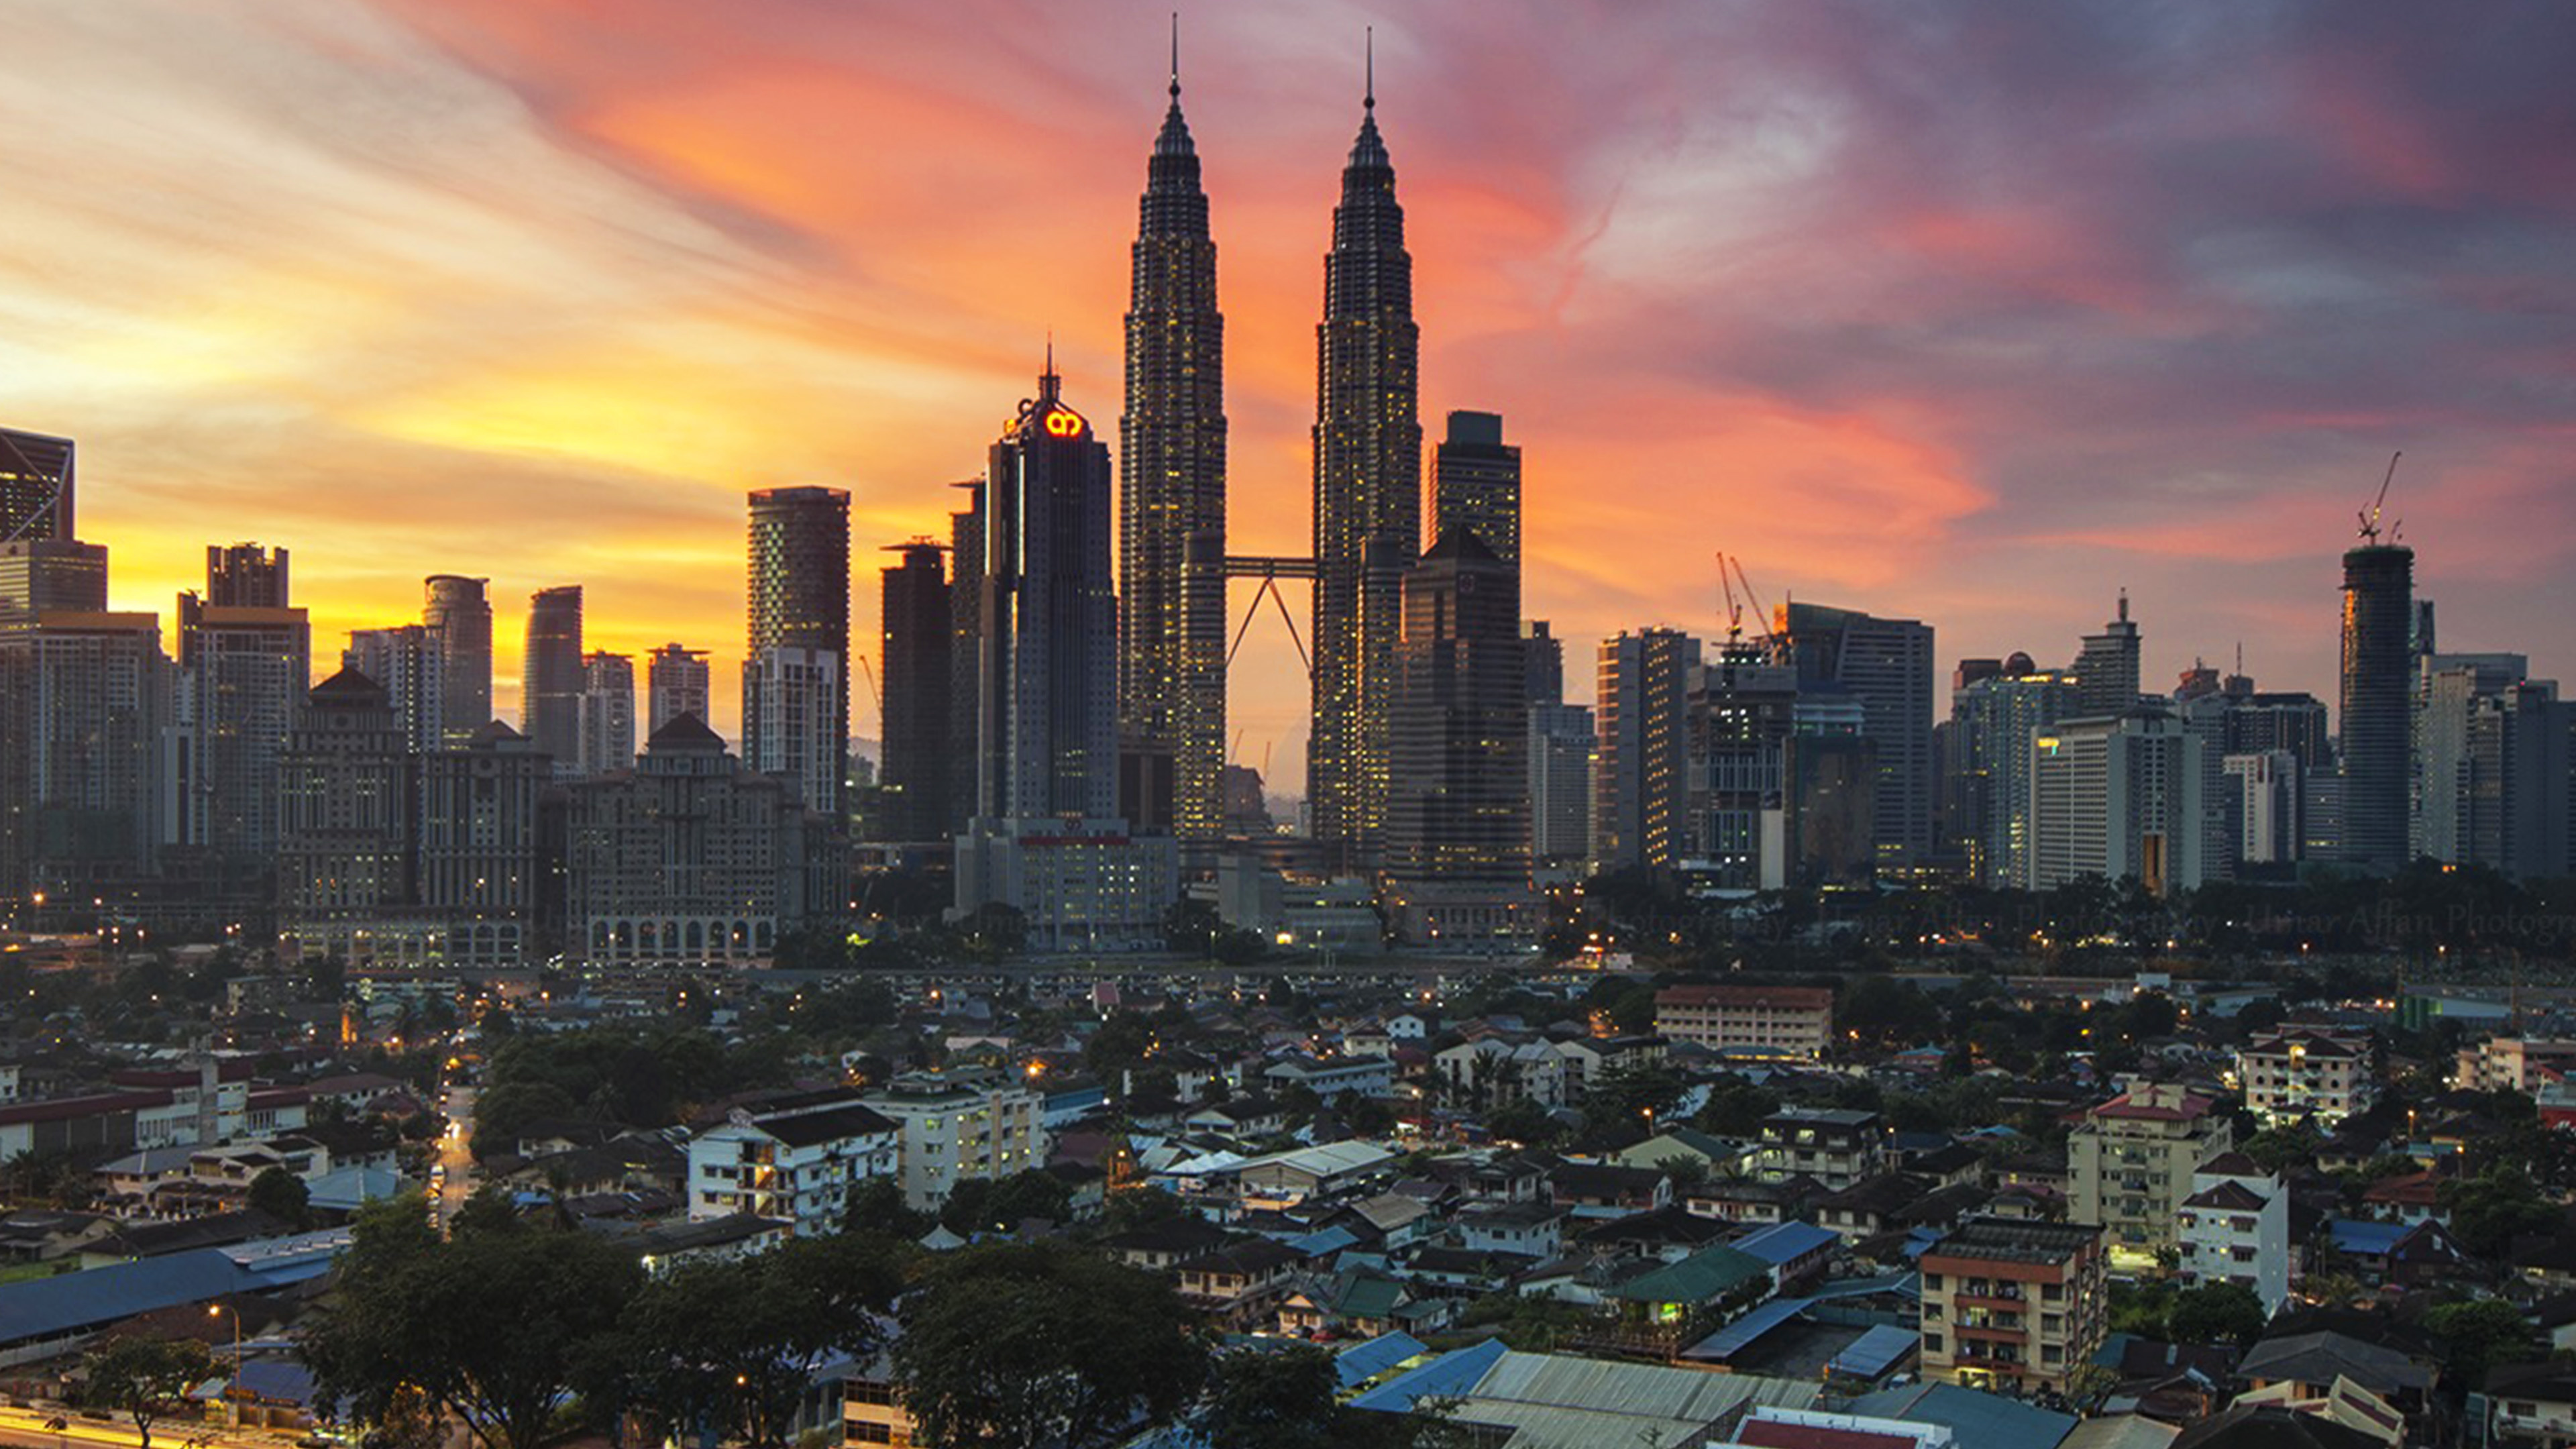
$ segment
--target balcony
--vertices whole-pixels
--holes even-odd
[[[1953,1305],[1960,1309],[1981,1308],[1999,1308],[2017,1311],[2026,1301],[2022,1291],[2007,1285],[2000,1285],[1995,1288],[1977,1291],[1963,1289],[1953,1295]],[[1962,1312],[1962,1318],[1970,1316]]]

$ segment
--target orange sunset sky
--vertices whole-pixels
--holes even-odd
[[[1592,641],[1625,626],[1722,627],[1712,554],[1739,553],[1760,590],[1932,620],[1942,661],[2021,650],[2061,664],[2128,588],[2158,685],[2199,655],[2333,698],[2339,554],[2393,449],[2407,450],[2392,498],[2449,648],[2526,649],[2541,676],[2576,669],[2576,85],[2576,7],[2327,3],[2085,4],[1423,0],[1369,5],[1239,1],[1183,11],[1183,97],[1211,195],[1227,333],[1234,551],[1306,549],[1321,255],[1360,101],[1362,28],[1376,26],[1378,104],[1416,259],[1425,436],[1452,407],[1500,411],[1527,468],[1527,610],[1570,638],[1572,693],[1588,699]],[[800,482],[852,490],[857,647],[876,654],[878,545],[932,531],[1054,341],[1069,400],[1114,434],[1128,246],[1165,82],[1168,4],[776,0],[0,0],[11,84],[0,88],[0,423],[80,440],[82,536],[111,546],[114,605],[166,613],[213,541],[285,544],[323,661],[351,628],[415,619],[425,573],[492,576],[501,713],[515,721],[519,633],[534,588],[585,584],[590,646],[637,653],[670,639],[714,650],[725,730],[743,638],[743,491]],[[1283,630],[1256,622],[1231,690],[1244,758],[1298,788],[1306,694]]]

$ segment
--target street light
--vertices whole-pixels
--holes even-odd
[[[243,1356],[241,1318],[236,1306],[231,1315],[233,1330],[233,1348],[231,1373],[225,1392],[232,1427],[239,1428],[241,1423],[239,1384]],[[210,1318],[222,1318],[225,1314],[225,1306],[219,1303],[209,1303],[207,1312]]]

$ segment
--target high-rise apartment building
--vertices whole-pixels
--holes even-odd
[[[2339,712],[2342,795],[2342,860],[2366,868],[2392,871],[2405,864],[2409,847],[2410,733],[2414,623],[2411,549],[2373,538],[2343,555],[2344,576]]]
[[[1600,649],[1597,679],[1595,775],[1592,803],[1594,869],[1608,871],[1643,865],[1669,866],[1679,857],[1688,798],[1686,704],[1690,679],[1700,662],[1700,642],[1674,629],[1651,628],[1605,640]]]
[[[583,678],[583,589],[579,584],[544,588],[532,596],[523,661],[522,731],[553,763],[558,778],[577,775],[580,761],[580,700]]]
[[[2029,890],[2049,890],[2090,875],[2114,882],[2133,878],[2158,896],[2199,888],[2207,877],[2206,744],[2172,714],[2136,709],[2125,715],[2067,720],[2038,730],[2031,739],[2031,821],[2020,886]]]
[[[96,613],[106,611],[108,550],[104,547],[67,539],[40,538],[0,543],[0,627],[29,622],[48,612]]]
[[[447,671],[440,639],[425,625],[408,625],[352,631],[341,657],[342,668],[352,670],[385,689],[408,749],[416,754],[437,750],[446,742],[446,717],[443,694]]]
[[[1131,256],[1131,304],[1125,319],[1125,409],[1120,422],[1118,733],[1135,779],[1129,792],[1159,817],[1164,795],[1160,773],[1169,768],[1169,820],[1147,817],[1138,826],[1168,827],[1185,840],[1211,840],[1222,834],[1226,699],[1226,421],[1223,405],[1223,319],[1217,305],[1216,256],[1195,148],[1180,107],[1176,63],[1169,108],[1155,143]]]
[[[279,844],[279,761],[311,685],[309,621],[303,608],[217,605],[183,592],[177,602],[178,665],[177,746],[170,778],[169,830],[173,843],[206,849],[227,870],[246,878],[267,872]]]
[[[1390,745],[1394,774],[1386,828],[1385,870],[1390,908],[1398,933],[1408,940],[1465,943],[1513,939],[1533,934],[1525,686],[1520,632],[1518,571],[1461,522],[1447,530],[1407,575]]]
[[[1798,691],[1795,670],[1745,641],[1731,640],[1719,647],[1717,657],[1692,674],[1685,709],[1687,799],[1679,849],[1721,889],[1780,889],[1794,873],[1785,834],[1787,742],[1795,732]]]
[[[1523,627],[1525,682],[1525,697],[1532,706],[1562,704],[1564,700],[1564,645],[1562,639],[1553,635],[1549,620],[1528,620]]]
[[[967,495],[967,506],[951,515],[950,578],[950,677],[947,819],[939,834],[954,836],[963,833],[979,807],[981,766],[981,688],[985,552],[984,482],[970,479],[953,485]]]
[[[761,772],[781,778],[797,801],[819,813],[840,797],[838,782],[823,777],[846,766],[846,741],[835,732],[846,718],[846,704],[837,692],[847,673],[839,655],[827,650],[774,645],[746,663],[745,677],[746,698],[758,696],[759,709],[745,713],[744,758],[762,760]]]
[[[2141,696],[2141,640],[2138,626],[2129,618],[2129,601],[2124,591],[2118,598],[2117,615],[2100,633],[2084,636],[2082,649],[2070,670],[2078,693],[2077,713],[2084,715],[2122,714],[2137,707]]]
[[[82,896],[146,874],[161,834],[160,750],[172,718],[172,676],[152,614],[52,611],[39,620],[0,628],[0,899],[42,891]]]
[[[1859,701],[1863,711],[1862,733],[1875,747],[1876,786],[1872,812],[1876,859],[1881,868],[1912,866],[1931,851],[1933,789],[1931,731],[1934,680],[1934,630],[1920,621],[1874,617],[1864,612],[1791,601],[1778,607],[1775,628],[1797,666],[1802,690],[1817,685],[1839,685]]]
[[[227,546],[211,545],[207,547],[207,604],[225,608],[284,608],[289,606],[289,552],[282,547],[267,551],[257,544],[246,542]]]
[[[599,651],[583,657],[583,682],[579,703],[578,774],[588,777],[633,767],[636,753],[636,685],[632,657]]]
[[[749,495],[747,644],[744,668],[743,716],[744,764],[756,772],[795,776],[805,806],[837,821],[841,818],[848,720],[850,539],[848,492],[819,486],[756,490]],[[799,684],[794,701],[779,701],[766,692],[765,680],[798,680],[798,670],[826,657],[834,674],[827,691],[836,715],[823,737],[832,742],[832,764],[823,769],[820,755],[793,758],[773,752],[811,742],[811,722],[788,718],[785,711],[810,705],[815,693]],[[769,659],[772,650],[802,651]]]
[[[1319,376],[1315,433],[1313,680],[1307,787],[1314,833],[1336,865],[1373,865],[1380,850],[1390,787],[1389,744],[1404,575],[1421,549],[1421,432],[1418,420],[1418,328],[1412,316],[1411,266],[1391,161],[1375,125],[1373,85],[1345,172],[1326,269],[1326,312],[1318,330]]]
[[[1494,413],[1454,410],[1447,415],[1447,435],[1435,449],[1432,534],[1436,538],[1464,528],[1517,573],[1521,565],[1522,482],[1520,448],[1503,443],[1502,418]]]
[[[495,718],[492,703],[492,614],[486,578],[442,574],[430,576],[424,582],[423,625],[436,640],[442,664],[441,705],[443,742],[454,746],[470,742]]]
[[[538,854],[540,801],[552,775],[551,763],[524,737],[500,721],[488,721],[472,741],[421,756],[418,761],[422,825],[415,866],[419,915],[435,933],[434,955],[454,965],[519,965],[532,951],[543,883]]]
[[[2222,756],[2222,769],[2231,797],[2231,816],[2237,827],[2236,860],[2245,866],[2274,866],[2292,864],[2301,858],[2304,835],[2302,810],[2304,773],[2293,754],[2283,749]]]
[[[0,544],[75,538],[75,444],[71,440],[0,427]]]
[[[1584,706],[1542,702],[1528,708],[1528,763],[1531,810],[1531,855],[1534,866],[1579,871],[1590,856],[1592,831],[1593,756],[1597,747],[1592,709]]]
[[[951,833],[950,786],[952,604],[940,545],[926,538],[895,547],[901,562],[882,571],[880,659],[883,667],[882,766],[880,784],[884,806],[881,836],[896,841],[929,841]]]
[[[688,648],[676,642],[657,647],[648,658],[647,675],[648,708],[645,735],[646,739],[683,714],[693,715],[705,723],[711,710],[711,675],[706,651]]]
[[[2016,652],[1995,673],[1978,678],[1954,692],[1952,703],[1952,771],[1962,805],[1960,825],[1973,877],[1990,888],[2011,888],[2020,881],[2031,833],[2031,740],[2038,731],[2081,713],[2078,684],[2064,672],[2038,670],[2026,653]]]
[[[1918,1259],[1921,1374],[1925,1380],[2016,1393],[2042,1388],[2064,1391],[2079,1369],[2089,1366],[2107,1334],[2108,1276],[2101,1228],[2080,1222],[2054,1223],[1998,1219],[1970,1219],[1927,1248]]]

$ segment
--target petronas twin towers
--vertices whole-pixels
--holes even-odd
[[[1307,573],[1304,560],[1228,560],[1225,539],[1226,426],[1222,381],[1223,322],[1216,301],[1215,255],[1196,153],[1180,108],[1176,64],[1169,108],[1149,163],[1126,322],[1126,405],[1122,423],[1120,700],[1122,751],[1147,762],[1169,758],[1171,823],[1182,840],[1212,841],[1222,833],[1225,752],[1226,580],[1231,572]],[[1411,269],[1390,159],[1376,127],[1372,84],[1336,208],[1318,345],[1318,395],[1314,442],[1314,654],[1307,776],[1314,833],[1336,865],[1353,869],[1376,863],[1387,818],[1391,721],[1403,576],[1419,557],[1421,524],[1418,330],[1411,313]]]

